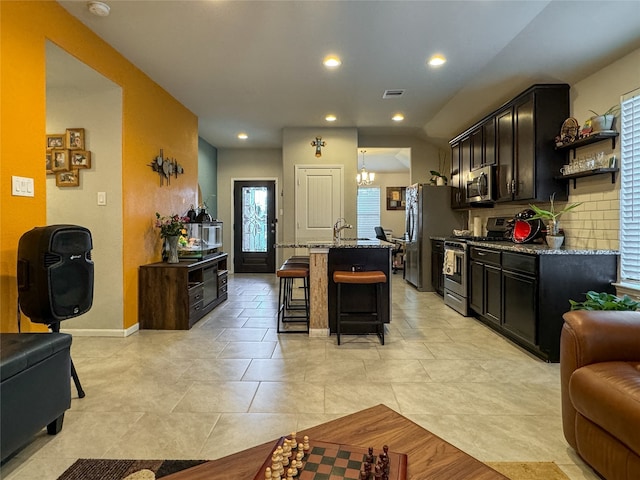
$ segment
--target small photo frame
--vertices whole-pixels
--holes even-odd
[[[85,150],[85,135],[84,128],[70,128],[66,130],[66,148],[76,150]]]
[[[56,149],[65,149],[65,134],[47,134],[46,137],[46,146],[47,150]]]
[[[387,210],[405,210],[406,202],[406,187],[387,187],[386,196],[387,204],[386,206]]]
[[[71,171],[61,172],[56,173],[56,186],[61,187],[75,187],[79,186],[79,169],[72,169]]]
[[[54,149],[50,151],[51,155],[51,168],[52,172],[57,172],[68,171],[70,168],[70,159],[69,150],[65,149]]]
[[[70,164],[71,168],[91,168],[91,152],[84,150],[72,150],[70,153],[71,162]]]
[[[52,170],[52,155],[51,151],[47,151],[46,154],[46,173],[48,174],[52,174],[56,173]]]

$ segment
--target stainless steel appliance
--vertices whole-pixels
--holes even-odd
[[[444,243],[445,253],[444,272],[445,276],[444,285],[444,303],[465,316],[470,316],[470,311],[468,298],[469,286],[468,271],[469,267],[467,254],[468,250],[468,241],[511,241],[512,220],[505,217],[492,217],[487,220],[487,237],[454,237],[446,239]]]
[[[466,229],[466,215],[462,213],[453,211],[450,206],[451,198],[451,187],[445,186],[436,187],[424,184],[415,184],[406,188],[406,232],[404,277],[406,281],[413,285],[420,291],[434,291],[431,282],[431,246],[430,237],[435,236],[447,237],[451,235],[453,229]]]
[[[466,181],[466,193],[467,201],[471,203],[481,203],[492,202],[494,199],[494,188],[495,174],[493,166],[488,166],[469,172]]]
[[[469,315],[468,296],[468,285],[467,276],[468,272],[467,253],[467,245],[465,240],[450,239],[445,241],[445,261],[444,266],[445,270],[444,293],[444,303],[466,317]]]

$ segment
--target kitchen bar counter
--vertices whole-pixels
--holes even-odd
[[[376,239],[342,239],[337,241],[313,241],[294,243],[279,243],[274,246],[278,248],[308,249],[310,258],[309,282],[310,286],[310,336],[327,336],[330,332],[335,330],[335,293],[336,288],[331,277],[337,266],[341,269],[381,270],[389,277],[391,270],[391,254],[394,244]],[[387,323],[391,317],[391,290],[388,283],[383,288],[385,297],[383,317]],[[368,300],[361,304],[368,305]]]
[[[620,253],[615,250],[608,250],[592,249],[568,248],[562,247],[558,249],[549,248],[546,244],[533,244],[535,243],[521,244],[514,243],[507,241],[468,241],[467,244],[471,246],[476,246],[488,248],[493,248],[497,250],[508,251],[519,253],[538,255],[614,255]]]

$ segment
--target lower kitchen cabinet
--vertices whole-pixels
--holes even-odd
[[[138,318],[141,329],[158,329],[181,330],[189,329],[199,320],[227,298],[227,254],[223,253],[201,261],[183,261],[173,264],[162,262],[141,266],[139,272],[139,289]]]
[[[440,240],[431,240],[431,280],[432,286],[435,292],[442,296],[444,295],[444,279],[445,277],[443,272],[444,256],[444,241]]]
[[[616,280],[618,255],[612,252],[599,252],[563,250],[541,250],[537,253],[516,253],[502,249],[470,246],[470,306],[478,319],[542,359],[552,362],[559,362],[560,336],[563,323],[562,315],[570,309],[569,299],[581,301],[588,290],[615,293],[611,284]]]

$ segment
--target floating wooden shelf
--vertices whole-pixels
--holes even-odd
[[[595,143],[604,140],[611,139],[612,145],[612,149],[615,149],[615,145],[616,139],[620,134],[616,131],[607,131],[603,132],[595,133],[589,136],[575,141],[571,143],[560,146],[556,146],[556,150],[568,150],[573,151],[573,159],[576,155],[575,149],[581,147]]]
[[[611,177],[612,183],[615,183],[615,176],[619,169],[617,168],[598,168],[596,169],[590,170],[567,175],[562,175],[554,177],[556,179],[573,179],[573,188],[576,189],[576,179],[579,178],[602,174],[610,173]]]

